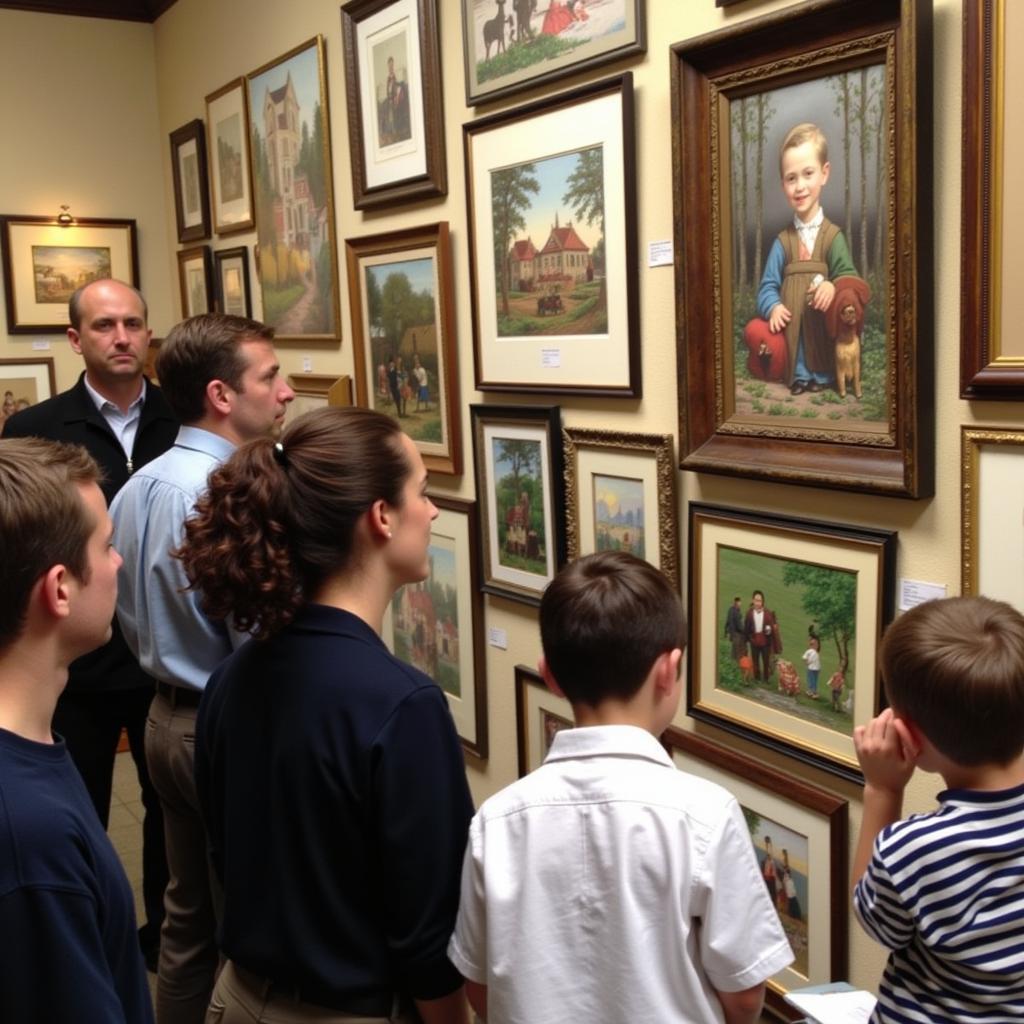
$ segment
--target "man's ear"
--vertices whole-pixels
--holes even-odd
[[[81,355],[82,351],[79,331],[72,327],[67,327],[67,337],[72,348],[75,353]]]
[[[232,406],[231,393],[232,389],[223,380],[215,379],[208,382],[205,389],[205,394],[208,405],[211,410],[225,416],[231,412]]]
[[[548,689],[554,694],[559,697],[565,698],[565,694],[559,685],[551,672],[544,655],[541,655],[538,661],[538,671]]]
[[[42,575],[37,583],[38,593],[38,598],[44,610],[51,616],[55,618],[63,618],[70,614],[72,577],[66,566],[59,564],[51,567]]]

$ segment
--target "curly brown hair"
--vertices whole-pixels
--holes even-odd
[[[402,447],[400,427],[392,418],[367,408],[325,408],[302,415],[286,428],[278,446],[270,437],[246,442],[210,476],[208,492],[196,503],[196,512],[185,524],[186,539],[176,554],[182,561],[192,589],[201,592],[203,608],[214,619],[232,619],[235,626],[261,640],[285,627],[328,576],[349,565],[354,555],[354,530],[359,519],[379,498],[398,508],[411,467]]]

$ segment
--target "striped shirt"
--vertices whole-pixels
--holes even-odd
[[[867,932],[891,951],[879,989],[879,999],[872,1021],[905,1024],[998,1024],[1024,1021],[1024,785],[1001,791],[948,790],[939,794],[939,810],[897,822],[884,829],[875,842],[872,860],[854,893],[854,909]]]

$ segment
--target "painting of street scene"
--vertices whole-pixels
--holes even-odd
[[[790,968],[807,977],[809,969],[808,923],[809,907],[809,846],[807,838],[745,807],[741,807],[751,838],[762,875],[794,955],[794,961]]]
[[[601,335],[608,331],[606,282],[604,176],[603,146],[597,146],[491,171],[491,203],[496,275],[497,335],[504,338],[528,335]]]
[[[436,681],[446,693],[459,699],[463,694],[459,668],[459,630],[456,582],[456,559],[454,539],[434,535],[427,551],[431,570],[424,581],[402,587],[392,599],[393,649],[397,657],[419,669]]]
[[[852,736],[856,673],[856,573],[724,546],[718,547],[717,586],[717,688],[847,736]]]
[[[645,558],[643,480],[594,474],[592,478],[595,533],[595,550],[600,551],[609,550],[626,551],[640,558]]]
[[[494,437],[492,443],[495,489],[493,504],[497,514],[498,538],[498,558],[500,566],[545,576],[548,572],[544,523],[544,489],[541,442],[525,439]]]
[[[31,248],[32,253],[35,301],[40,304],[51,304],[66,305],[76,289],[95,280],[109,278],[111,274],[111,251],[109,247],[59,246],[33,246]]]
[[[363,262],[370,358],[373,368],[372,407],[399,419],[405,432],[415,441],[440,444],[445,441],[444,398],[439,392],[444,380],[438,335],[436,266],[434,256],[424,258],[367,260]]]
[[[318,47],[314,44],[248,79],[256,223],[259,244],[258,267],[263,303],[263,319],[281,336],[332,335],[336,333],[336,287],[330,205],[331,175],[325,95],[321,95]]]
[[[407,26],[403,25],[400,31],[385,30],[369,40],[377,117],[377,149],[384,150],[412,140],[409,87],[408,60],[409,36]]]

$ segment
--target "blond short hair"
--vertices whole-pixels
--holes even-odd
[[[815,124],[810,122],[803,122],[791,128],[784,138],[779,150],[779,160],[780,176],[782,172],[782,164],[785,152],[790,149],[796,148],[808,142],[812,143],[820,163],[823,167],[828,161],[828,145],[826,137],[819,127]]]

